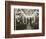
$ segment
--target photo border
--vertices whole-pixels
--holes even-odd
[[[29,37],[40,36],[44,36],[45,34],[45,4],[43,3],[31,2],[24,2],[12,1],[5,1],[5,38],[11,38],[24,37]],[[10,24],[11,20],[11,7],[10,6],[13,5],[17,5],[30,6],[41,6],[42,8],[42,33],[35,33],[23,34],[10,34],[11,30],[11,22]]]
[[[19,5],[21,6],[17,5],[11,5],[11,34],[21,34],[32,33],[39,33],[37,32],[41,33],[42,31],[42,7],[40,6],[23,6]],[[39,14],[40,12],[39,17],[39,29],[35,29],[31,30],[33,29],[29,30],[31,29],[27,30],[14,30],[14,26],[15,28],[14,24],[13,26],[15,18],[14,17],[14,11],[15,13],[14,8],[19,8],[23,9],[21,8],[26,9],[39,9]],[[16,22],[15,21],[15,23],[16,23]],[[25,33],[25,31],[26,31],[26,32]]]

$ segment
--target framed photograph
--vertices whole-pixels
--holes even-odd
[[[45,7],[44,3],[40,3],[30,2],[24,2],[10,1],[5,1],[5,22],[6,20],[5,25],[5,38],[10,38],[23,37],[29,37],[40,36],[44,36],[45,34]]]

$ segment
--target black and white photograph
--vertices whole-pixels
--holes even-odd
[[[18,8],[14,8],[14,30],[30,30],[39,29],[39,9],[28,9]]]

